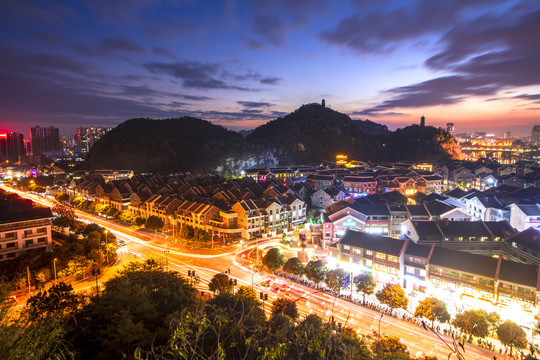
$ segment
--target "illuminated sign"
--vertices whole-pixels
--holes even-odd
[[[349,218],[350,219],[348,219],[343,223],[343,227],[349,228],[352,227],[356,227],[357,224]]]
[[[405,195],[414,195],[416,193],[416,189],[408,189],[405,191]]]

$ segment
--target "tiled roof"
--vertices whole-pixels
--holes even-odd
[[[369,234],[352,230],[348,230],[338,243],[364,249],[375,251],[395,256],[399,256],[406,241],[399,239],[376,235]]]
[[[433,252],[429,260],[429,265],[438,266],[478,275],[490,278],[495,278],[497,267],[498,259],[486,256],[469,253],[445,248],[435,247]]]

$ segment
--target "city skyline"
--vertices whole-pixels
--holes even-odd
[[[540,78],[536,69],[539,57],[535,34],[540,31],[540,5],[532,1],[485,1],[469,2],[389,1],[384,3],[344,2],[331,6],[321,1],[299,1],[214,3],[151,1],[69,3],[55,2],[5,1],[0,6],[3,38],[0,44],[3,54],[0,78],[2,84],[0,132],[14,131],[27,134],[31,126],[58,126],[62,135],[71,135],[79,125],[114,126],[132,117],[167,118],[187,115],[208,120],[234,130],[249,129],[288,113],[305,103],[318,102],[323,98],[335,110],[349,114],[354,119],[369,119],[395,128],[418,122],[422,115],[426,115],[426,124],[444,127],[448,121],[455,124],[457,132],[486,131],[501,135],[508,130],[517,136],[530,135],[532,126],[540,121]]]

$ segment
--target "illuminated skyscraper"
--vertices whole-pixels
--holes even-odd
[[[536,125],[532,127],[531,140],[532,145],[536,146],[540,145],[540,125]]]
[[[0,160],[4,161],[8,160],[13,163],[20,161],[20,156],[24,156],[26,153],[26,148],[23,134],[12,132],[13,133],[0,134]]]
[[[59,135],[59,129],[51,126],[45,128],[37,126],[30,129],[30,133],[31,151],[33,155],[58,156],[62,156],[62,148]]]

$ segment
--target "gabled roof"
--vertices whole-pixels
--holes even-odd
[[[339,244],[347,245],[383,253],[395,256],[399,256],[404,247],[405,241],[400,239],[370,234],[364,232],[360,232],[352,230],[348,230],[344,236],[339,240]]]
[[[359,212],[368,216],[381,216],[390,215],[390,212],[388,207],[386,204],[382,205],[360,204],[358,204],[354,203],[356,204],[350,204],[349,207]]]
[[[437,266],[482,276],[494,279],[496,274],[498,259],[490,257],[445,248],[441,248],[436,246],[429,260],[429,266]]]
[[[405,255],[409,255],[427,259],[431,250],[431,247],[414,243],[414,242],[410,241],[407,246],[407,248],[405,252]]]
[[[524,285],[530,287],[537,288],[538,278],[538,266],[536,265],[527,264],[510,261],[502,259],[499,274],[499,280],[509,282],[520,285]]]
[[[540,252],[540,231],[536,229],[532,228],[528,228],[507,239],[507,242],[510,244],[515,243],[528,248],[535,251]]]
[[[454,209],[456,209],[456,207],[447,204],[437,200],[435,201],[430,203],[426,203],[425,206],[431,216],[439,216],[448,212]]]
[[[527,216],[540,216],[540,205],[536,204],[514,204]]]
[[[450,197],[457,199],[460,199],[464,197],[468,194],[467,192],[459,188],[456,188],[454,189],[444,193],[445,196]]]

